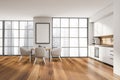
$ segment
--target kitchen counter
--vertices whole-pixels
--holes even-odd
[[[98,46],[105,47],[109,47],[113,48],[113,45],[100,45],[90,44],[90,46]]]
[[[98,46],[107,47],[113,47],[113,45],[100,45]]]

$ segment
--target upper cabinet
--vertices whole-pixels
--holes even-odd
[[[103,30],[103,35],[113,35],[113,18],[114,17],[110,16],[106,18],[105,18],[102,22],[103,26],[102,24]]]
[[[102,36],[103,34],[103,28],[101,24],[99,23],[94,23],[94,36]]]
[[[105,17],[101,19],[98,21],[94,22],[94,36],[102,36],[109,35],[113,35],[113,16],[111,15],[106,17]]]

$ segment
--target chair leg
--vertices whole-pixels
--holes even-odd
[[[59,56],[60,61],[62,61],[61,57]]]
[[[50,62],[51,62],[53,58],[52,59],[52,55],[50,58]]]
[[[33,66],[34,64],[35,66],[35,64],[37,60],[37,58],[35,58]]]
[[[45,57],[43,57],[43,60],[46,65]]]
[[[20,56],[19,61],[21,61],[22,57],[23,56]]]
[[[49,54],[50,61],[51,63],[52,56],[51,55],[51,51]]]
[[[29,59],[30,63],[32,60],[32,56],[30,54]]]

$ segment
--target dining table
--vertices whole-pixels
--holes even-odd
[[[51,54],[50,56],[50,51],[53,49],[49,47],[45,47],[45,49],[48,53],[49,55],[48,59],[49,57],[49,63],[51,60],[51,56],[50,58]],[[35,53],[35,48],[31,48],[30,61],[31,63],[32,59],[32,55],[36,54]]]

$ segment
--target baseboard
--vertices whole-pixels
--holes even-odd
[[[98,60],[90,57],[87,57],[93,59],[97,61],[107,65],[111,67],[112,67],[114,66],[109,64]]]
[[[60,57],[63,58],[89,58],[87,57]]]

